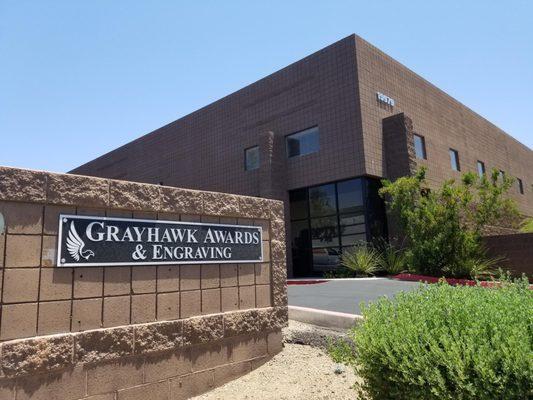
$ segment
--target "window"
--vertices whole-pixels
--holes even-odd
[[[245,170],[249,171],[254,170],[259,168],[259,146],[255,146],[245,150]]]
[[[311,217],[323,216],[336,214],[337,210],[336,196],[335,191],[335,184],[329,184],[325,185],[319,186],[309,188],[309,205],[310,213]]]
[[[517,178],[518,185],[519,191],[520,194],[524,194],[523,182],[522,181],[520,178]]]
[[[290,207],[290,218],[293,220],[298,220],[308,218],[308,189],[299,189],[298,190],[294,190],[289,193]]]
[[[338,199],[338,207],[340,213],[346,213],[361,212],[363,209],[363,192],[362,183],[361,179],[355,179],[351,180],[345,181],[337,183]]]
[[[286,138],[287,156],[290,158],[304,155],[316,152],[319,150],[319,131],[317,126],[289,135]]]
[[[460,167],[459,158],[458,152],[455,150],[450,148],[449,151],[451,164],[451,168],[455,171],[460,171]]]
[[[416,134],[414,134],[414,138],[415,152],[417,158],[422,159],[427,159],[426,153],[425,142],[425,138]]]
[[[477,163],[477,168],[479,177],[483,177],[485,174],[485,164],[481,161],[478,160]]]
[[[340,264],[340,256],[342,252],[363,241],[369,241],[375,238],[386,237],[386,221],[384,204],[378,192],[381,185],[380,181],[369,178],[355,178],[322,185],[309,187],[289,191],[291,228],[291,240],[293,264],[293,270],[296,276],[307,276],[320,274],[324,271],[337,268]]]

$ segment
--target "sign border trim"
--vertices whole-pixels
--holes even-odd
[[[67,214],[59,213],[59,224],[57,244],[57,250],[56,267],[86,267],[105,266],[109,267],[118,266],[133,266],[131,267],[146,265],[174,265],[209,264],[235,264],[264,263],[263,235],[263,226],[242,225],[230,224],[193,222],[149,219],[142,219],[115,217],[109,217]],[[132,221],[154,223],[181,225],[208,225],[228,227],[259,229],[261,241],[261,251],[260,260],[239,260],[207,261],[192,261],[186,262],[167,261],[157,262],[153,261],[147,262],[127,262],[105,263],[61,263],[61,241],[63,228],[62,217],[81,219],[100,219],[104,221]]]

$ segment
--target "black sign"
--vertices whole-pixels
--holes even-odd
[[[253,263],[262,261],[262,227],[250,226],[167,221],[70,215],[59,215],[58,267],[129,265],[196,264],[219,263]]]

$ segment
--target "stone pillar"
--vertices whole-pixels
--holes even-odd
[[[403,113],[401,113],[383,119],[382,124],[386,164],[386,177],[391,180],[404,176],[412,175],[415,171],[417,166],[414,146],[413,125],[412,120]]]
[[[260,162],[259,185],[259,193],[261,197],[269,198],[283,201],[284,205],[284,214],[289,216],[289,199],[286,182],[287,158],[285,152],[285,148],[284,137],[271,131],[262,133],[260,145]],[[286,249],[286,260],[289,276],[292,276],[292,254],[290,240],[290,227],[289,220],[287,217],[284,222],[284,229],[287,233],[285,241]]]
[[[383,119],[382,123],[383,135],[383,141],[385,153],[386,167],[386,172],[385,177],[393,181],[403,176],[411,176],[416,170],[417,165],[414,145],[413,126],[412,120],[403,113],[401,113]],[[387,217],[389,240],[393,243],[401,243],[403,239],[403,235],[394,216],[387,212]]]

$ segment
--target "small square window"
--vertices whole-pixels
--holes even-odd
[[[450,147],[449,152],[450,156],[451,168],[455,171],[460,171],[459,155],[457,150],[451,149]]]
[[[245,150],[245,170],[249,171],[254,170],[259,168],[259,146],[255,146]]]
[[[520,194],[524,194],[524,189],[522,180],[519,178],[517,178],[518,185],[519,191]]]
[[[425,143],[425,138],[422,136],[415,134],[414,133],[414,137],[415,153],[417,158],[422,159],[427,159]]]
[[[319,151],[319,131],[317,126],[286,136],[286,140],[287,154],[288,158],[305,155]]]
[[[477,163],[477,168],[479,177],[482,178],[485,174],[486,170],[485,169],[485,164],[481,161],[478,160]]]

